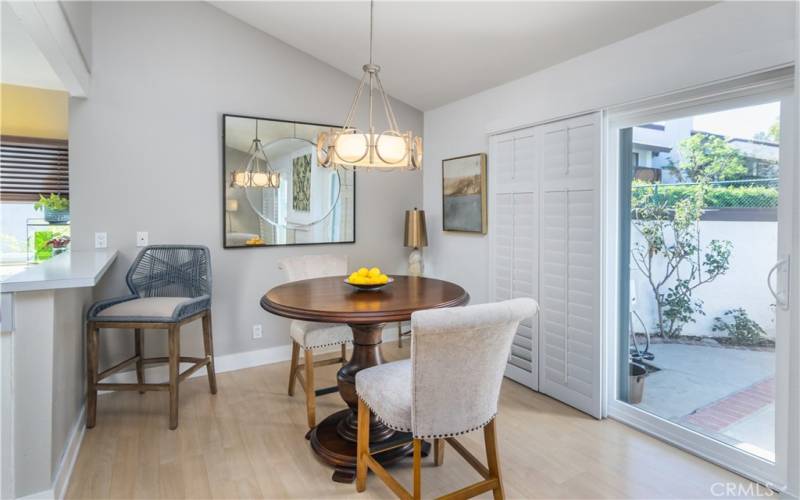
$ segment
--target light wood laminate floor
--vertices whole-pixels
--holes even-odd
[[[180,386],[180,424],[176,431],[168,430],[167,393],[113,393],[99,396],[97,427],[87,430],[68,489],[67,498],[354,498],[392,498],[391,492],[371,474],[364,494],[356,495],[355,486],[331,482],[332,468],[317,462],[304,436],[307,429],[303,391],[298,388],[294,397],[287,397],[288,362],[218,374],[219,394],[209,395],[206,376],[191,379]],[[500,463],[508,498],[709,498],[714,482],[748,483],[742,478],[612,420],[597,421],[569,407],[506,379],[502,391],[498,424]],[[481,479],[452,449],[447,448],[443,467],[433,467],[431,456],[424,460],[422,475],[423,498],[431,498]],[[336,393],[317,398],[317,421],[345,405]],[[484,457],[481,431],[462,437],[462,442],[477,456]],[[318,370],[317,384],[334,385],[337,365]],[[410,459],[390,469],[410,489]],[[408,348],[398,349],[395,341],[383,345],[387,360],[408,356]]]

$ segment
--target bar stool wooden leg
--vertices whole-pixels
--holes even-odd
[[[144,372],[144,365],[143,361],[144,353],[144,345],[142,328],[134,328],[135,340],[135,355],[139,357],[136,363],[137,384],[141,385],[145,383]],[[140,388],[139,393],[143,395],[146,391]]]
[[[499,467],[499,462],[497,446],[496,430],[495,426],[496,418],[484,427],[484,436],[488,467],[491,478],[497,478],[497,487],[493,489],[493,496],[495,500],[501,500],[505,498],[502,482],[501,473]]]
[[[288,388],[288,395],[293,397],[294,393],[295,383],[297,375],[298,366],[299,362],[299,357],[300,345],[293,340],[292,343],[292,352],[290,366],[290,372]]]
[[[439,466],[443,464],[444,457],[445,441],[443,438],[435,438],[434,441],[434,465]]]
[[[169,340],[168,338],[169,348],[169,373],[170,419],[169,426],[170,430],[176,429],[178,425],[179,384],[178,380],[179,374],[180,338],[180,328],[176,325],[171,325],[168,330]]]
[[[347,346],[344,342],[341,346],[341,361],[343,365],[347,363]]]
[[[206,366],[210,389],[211,394],[217,394],[217,385],[216,381],[214,360],[211,310],[207,310],[202,319],[204,350],[206,358],[209,359],[209,364]]]
[[[402,348],[402,336],[403,338],[402,331],[402,322],[398,322],[397,324],[398,338],[398,348]]]
[[[97,390],[96,386],[98,373],[98,330],[92,321],[87,324],[87,403],[86,428],[93,428],[96,423]]]
[[[356,488],[359,493],[365,491],[368,471],[367,458],[369,455],[369,432],[370,410],[359,398],[358,405],[357,444],[356,467]]]
[[[311,428],[315,427],[315,392],[314,369],[313,352],[309,349],[305,349],[304,353],[305,357],[305,380],[304,389],[306,397],[307,413],[308,426]]]
[[[417,500],[421,499],[421,464],[422,458],[421,454],[422,446],[422,439],[414,439],[413,444],[413,498]]]

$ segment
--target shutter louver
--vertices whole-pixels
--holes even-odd
[[[69,196],[68,141],[10,136],[1,136],[0,141],[0,201],[37,201],[40,194],[47,195],[54,193]]]
[[[513,198],[513,275],[511,293],[511,298],[526,297],[534,297],[535,284],[534,279],[535,246],[534,227],[534,193],[514,193]],[[536,364],[533,356],[538,350],[538,346],[534,346],[535,336],[535,324],[530,318],[526,318],[519,326],[518,330],[513,340],[509,363],[533,375]]]
[[[538,286],[535,270],[538,265],[536,186],[537,139],[532,130],[525,130],[505,135],[492,141],[493,169],[493,201],[492,253],[493,300],[499,301],[519,297],[536,297]],[[538,319],[527,319],[520,324],[513,340],[506,370],[506,376],[531,388],[538,389]]]
[[[540,387],[543,392],[598,418],[601,414],[600,358],[599,297],[599,260],[598,205],[596,183],[600,162],[600,134],[597,114],[554,123],[554,130],[544,135],[544,151],[540,265],[541,271],[540,307],[542,335],[540,374]]]

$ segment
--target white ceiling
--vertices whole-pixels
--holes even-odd
[[[428,110],[523,76],[641,32],[709,6],[714,2],[670,1],[620,1],[534,2],[466,1],[432,2],[410,1],[377,1],[375,7],[375,62],[382,66],[381,77],[389,94],[421,110]],[[259,29],[357,78],[361,77],[361,67],[368,59],[369,3],[364,1],[288,2],[213,1],[215,6]]]
[[[0,42],[0,82],[5,83],[47,89],[66,90],[63,84],[41,52],[30,37],[12,9],[7,3],[3,1],[0,8],[1,25]]]

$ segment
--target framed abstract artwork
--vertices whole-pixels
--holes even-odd
[[[487,177],[486,173],[487,165],[487,157],[485,153],[481,153],[442,160],[442,167],[443,231],[450,231],[486,234],[488,226],[487,215]]]
[[[293,209],[297,211],[306,212],[310,212],[311,182],[310,176],[311,172],[311,154],[307,154],[293,158],[292,162],[293,166]]]

